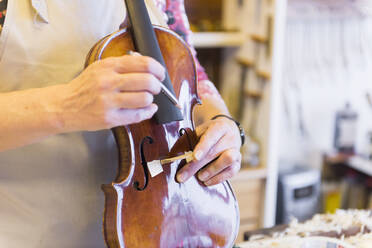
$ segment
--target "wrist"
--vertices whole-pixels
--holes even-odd
[[[70,90],[68,84],[61,84],[49,87],[48,88],[47,96],[48,102],[48,108],[47,110],[49,114],[50,118],[50,122],[53,127],[56,131],[56,133],[65,133],[75,131],[71,124],[70,120],[72,120],[71,113],[70,114],[66,105]]]
[[[245,133],[243,128],[240,124],[240,123],[230,116],[228,115],[223,114],[219,114],[212,117],[211,120],[214,120],[218,118],[224,118],[231,121],[236,125],[238,133],[240,137],[241,141],[241,146],[243,146],[245,142]]]
[[[196,105],[194,108],[194,118],[195,123],[197,126],[202,124],[205,122],[209,121],[213,117],[219,114],[224,114],[229,115],[229,112],[225,104],[222,99],[218,98],[210,97],[205,97],[201,99],[203,100],[201,105]]]

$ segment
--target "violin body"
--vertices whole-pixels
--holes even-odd
[[[105,205],[103,230],[106,243],[109,248],[162,247],[232,247],[236,237],[239,226],[239,215],[237,203],[229,183],[225,182],[215,186],[207,187],[193,177],[184,183],[178,183],[176,179],[176,172],[187,162],[179,161],[163,166],[164,172],[154,177],[148,175],[147,162],[178,155],[193,149],[197,142],[192,117],[192,109],[199,101],[197,94],[197,80],[195,64],[191,52],[181,38],[171,31],[160,27],[154,27],[155,32],[166,66],[183,114],[183,120],[159,125],[153,118],[137,124],[118,127],[113,129],[119,152],[119,167],[117,177],[111,184],[102,186],[105,196]],[[86,66],[98,60],[113,56],[121,56],[135,50],[131,32],[125,28],[115,33],[102,39],[92,49],[88,56]]]

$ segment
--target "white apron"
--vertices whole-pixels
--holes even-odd
[[[110,131],[63,134],[48,138],[39,143],[10,151],[0,153],[0,248],[103,248],[102,219],[104,203],[104,195],[100,188],[100,184],[109,183],[114,179],[117,169],[117,151]],[[116,30],[124,19],[125,11],[123,0],[9,0],[6,18],[3,31],[0,35],[0,92],[40,87],[68,82],[82,71],[86,56],[91,47],[101,38]],[[159,13],[151,15],[154,23],[154,15],[159,17]]]

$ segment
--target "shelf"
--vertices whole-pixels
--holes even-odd
[[[325,161],[326,163],[335,164],[343,164],[347,166],[365,174],[369,176],[372,176],[372,161],[364,158],[360,156],[347,154],[339,153],[333,153],[329,154],[325,154]]]
[[[271,80],[271,73],[266,71],[257,69],[256,72],[257,76],[263,78],[263,79],[268,81]]]
[[[372,176],[372,161],[370,160],[368,160],[359,156],[353,156],[348,159],[348,166],[369,176]]]
[[[252,99],[257,100],[261,99],[263,96],[261,92],[249,90],[246,90],[244,93],[245,96]]]
[[[254,61],[251,60],[246,58],[238,57],[236,60],[239,64],[248,68],[253,67],[255,65]]]
[[[197,32],[192,34],[193,42],[195,48],[207,48],[228,47],[234,47],[243,45],[245,38],[244,34],[240,32]]]
[[[267,169],[265,168],[259,167],[257,168],[242,168],[239,173],[235,176],[233,178],[231,181],[240,181],[244,180],[261,179],[265,179],[267,176]]]
[[[264,44],[268,43],[268,38],[258,34],[251,34],[250,37],[252,40],[258,43],[262,43]]]

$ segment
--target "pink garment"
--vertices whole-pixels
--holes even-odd
[[[190,47],[195,58],[198,77],[198,89],[199,97],[202,99],[206,97],[216,97],[222,99],[220,95],[212,82],[208,80],[208,76],[196,57],[196,52],[192,45],[190,38],[191,32],[187,16],[185,11],[184,4],[184,0],[156,0],[158,7],[167,15],[169,27],[183,38]]]

